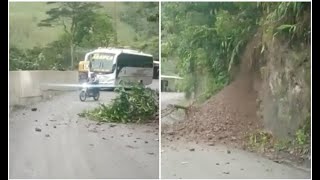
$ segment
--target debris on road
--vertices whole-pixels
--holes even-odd
[[[48,134],[46,134],[45,137],[50,137],[50,135]]]
[[[31,108],[31,111],[37,111],[37,108]]]
[[[215,144],[213,143],[207,145],[211,146],[215,146]]]
[[[230,174],[230,172],[222,172],[225,174]]]
[[[130,145],[126,145],[126,147],[134,149],[134,147]]]
[[[110,124],[109,127],[115,127],[117,125],[114,124]]]
[[[150,155],[154,155],[154,153],[147,153]]]
[[[195,148],[191,148],[191,149],[188,150],[190,151],[195,151]]]
[[[56,125],[54,125],[53,128],[56,128]]]
[[[227,150],[227,153],[230,154],[232,152],[229,150]]]
[[[216,163],[216,165],[221,165],[218,163]]]
[[[48,123],[44,124],[47,126],[48,126]]]
[[[35,128],[35,131],[40,132],[41,132],[41,129],[39,128]]]
[[[104,137],[101,139],[106,140],[106,138]]]
[[[145,141],[146,145],[148,142],[149,141]]]

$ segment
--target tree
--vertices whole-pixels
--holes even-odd
[[[96,10],[102,7],[97,3],[73,2],[68,2],[56,3],[48,2],[48,4],[58,4],[58,6],[53,8],[45,13],[50,16],[42,21],[37,25],[40,26],[50,27],[57,26],[63,26],[63,29],[66,35],[66,39],[68,40],[70,48],[71,69],[73,69],[74,61],[74,51],[75,47],[79,45],[82,41],[84,37],[85,37],[90,33],[96,14]]]
[[[115,40],[114,39],[115,31],[110,20],[110,17],[106,15],[102,14],[97,14],[94,18],[91,25],[92,25],[91,28],[90,32],[84,37],[84,40],[81,46],[86,47],[96,47],[98,46],[103,47],[107,47],[111,44],[112,40],[117,41]]]

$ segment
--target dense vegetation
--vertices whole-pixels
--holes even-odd
[[[189,98],[193,93],[197,96],[208,97],[216,92],[229,83],[231,71],[239,62],[241,54],[248,41],[252,39],[258,28],[261,28],[271,34],[271,36],[288,41],[293,45],[298,41],[310,41],[310,22],[302,20],[304,12],[310,12],[310,3],[293,2],[271,3],[239,3],[219,2],[215,3],[205,2],[175,3],[162,3],[162,61],[175,61],[179,70],[179,74],[185,78],[185,80],[182,87]],[[200,94],[199,87],[204,87],[203,94]],[[265,47],[261,45],[261,52],[263,52]]]
[[[40,2],[34,3],[12,2],[10,5],[10,70],[40,70],[55,69],[59,70],[74,69],[79,61],[83,59],[85,53],[98,47],[105,46],[129,47],[147,52],[157,57],[158,53],[158,3],[96,3],[76,2],[46,3]]]

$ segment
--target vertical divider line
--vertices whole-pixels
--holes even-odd
[[[159,134],[159,179],[161,179],[161,0],[159,0],[159,131],[158,136]]]

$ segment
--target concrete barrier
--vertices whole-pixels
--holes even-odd
[[[43,97],[43,96],[48,93],[44,93],[49,90],[74,90],[78,88],[72,87],[62,87],[46,86],[46,84],[54,83],[61,84],[78,84],[78,71],[9,71],[9,106],[20,105],[24,105],[27,103],[27,99],[34,99],[37,101]]]

